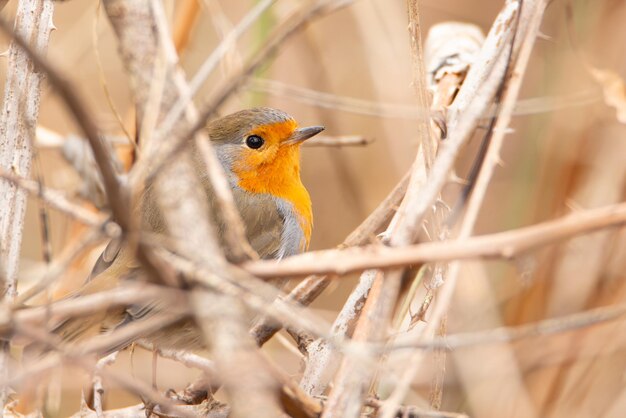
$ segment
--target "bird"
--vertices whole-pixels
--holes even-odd
[[[313,224],[311,197],[300,179],[300,148],[303,142],[325,130],[323,126],[299,127],[294,118],[280,110],[263,107],[242,110],[214,120],[205,128],[226,175],[237,208],[244,224],[247,240],[260,258],[267,259],[287,257],[308,250]],[[68,297],[76,297],[114,288],[123,280],[137,279],[143,273],[131,250],[122,239],[113,239],[100,256],[83,286]],[[60,336],[64,342],[78,342],[168,309],[159,302],[146,305],[106,311],[88,318],[67,318],[53,326],[53,333]],[[186,319],[158,331],[150,341],[162,348],[177,348],[192,349],[202,347],[203,343],[192,319]],[[147,187],[140,199],[139,209],[143,229],[153,233],[166,233],[166,226],[151,187]],[[211,209],[215,200],[199,151],[191,144],[194,168],[200,179]],[[224,247],[221,237],[225,226],[220,223],[212,208],[207,215],[215,223],[220,241]],[[123,348],[133,342],[129,340],[110,348],[110,352]]]

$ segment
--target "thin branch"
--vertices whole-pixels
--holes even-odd
[[[278,396],[279,390],[278,382],[269,372],[266,362],[246,330],[244,308],[242,301],[235,297],[218,294],[197,288],[192,293],[191,299],[198,321],[205,337],[205,343],[211,348],[211,352],[216,360],[216,365],[219,371],[220,380],[227,392],[231,409],[231,416],[240,418],[258,415],[270,417],[279,416],[281,412]]]
[[[308,105],[357,114],[387,118],[407,119],[411,120],[415,119],[428,120],[431,116],[429,111],[418,108],[413,105],[408,105],[385,103],[338,95],[291,85],[276,80],[255,78],[248,81],[245,86],[251,90],[267,93],[281,97],[289,98]]]
[[[418,338],[410,333],[401,337],[389,348],[393,350],[416,349],[427,350],[440,349],[450,351],[480,345],[499,343],[509,343],[528,338],[545,336],[570,332],[621,319],[626,315],[626,304],[620,304],[591,309],[586,311],[560,317],[547,319],[532,323],[509,327],[504,326],[483,331],[459,333],[430,339]]]
[[[34,284],[19,295],[14,302],[16,306],[21,306],[38,294],[46,290],[50,289],[54,282],[66,274],[71,264],[82,254],[89,250],[101,239],[103,235],[101,229],[91,229],[83,235],[72,244],[64,249],[60,256],[54,258],[52,262],[47,264],[44,272],[38,277],[33,278]]]
[[[109,150],[103,142],[98,129],[91,116],[90,108],[79,96],[71,81],[67,79],[49,62],[27,44],[22,37],[13,31],[4,20],[0,18],[0,29],[14,40],[28,55],[33,62],[46,73],[49,82],[59,93],[86,137],[92,149],[98,167],[103,179],[104,185],[114,218],[124,230],[129,227],[129,212],[127,208],[127,201],[117,175]]]
[[[309,394],[315,396],[319,396],[323,394],[327,387],[328,382],[331,377],[331,373],[335,367],[333,360],[336,355],[336,347],[333,347],[328,340],[318,338],[310,343],[307,348],[307,359],[303,376],[300,382],[300,386]],[[349,328],[359,317],[360,309],[369,295],[377,275],[376,270],[368,270],[361,276],[357,285],[350,294],[332,325],[331,333],[338,338],[346,336]]]
[[[10,317],[1,317],[0,335],[7,336],[25,324],[36,325],[42,325],[51,318],[62,320],[68,318],[74,318],[89,315],[106,310],[110,308],[130,306],[136,304],[146,303],[151,301],[165,299],[174,306],[184,300],[184,295],[179,291],[157,287],[157,286],[143,284],[141,285],[128,285],[112,290],[99,292],[89,295],[83,295],[78,298],[65,299],[48,305],[29,308],[19,308],[14,310]]]
[[[387,333],[401,288],[402,269],[384,272],[380,271],[367,271],[361,275],[361,284],[366,283],[371,287],[364,304],[360,295],[351,298],[342,311],[350,319],[360,311],[359,319],[355,327],[352,339],[357,342],[377,342],[387,338]],[[413,210],[420,198],[420,193],[428,179],[427,175],[435,155],[434,138],[429,119],[417,121],[417,131],[420,143],[412,168],[407,190],[399,209],[388,228],[384,240],[392,246],[401,246],[413,243],[421,227],[423,216]],[[343,356],[341,364],[333,381],[334,385],[330,392],[327,405],[321,418],[343,418],[360,416],[364,398],[375,372],[375,359],[372,355],[358,356]],[[414,67],[417,71],[414,80],[415,86],[418,90],[418,108],[425,109],[429,108],[421,49],[420,26],[418,20],[411,20],[409,26],[411,37],[418,44],[414,56]]]
[[[210,377],[215,377],[217,373],[216,367],[213,361],[207,359],[194,353],[182,350],[167,349],[163,348],[158,348],[149,342],[139,341],[138,345],[150,351],[156,351],[159,356],[176,361],[189,368],[195,368],[200,370],[207,374]]]
[[[101,370],[105,367],[115,362],[120,351],[117,351],[97,361],[92,381],[93,387],[93,404],[96,414],[97,418],[103,418],[104,416],[102,404],[102,398],[104,394],[104,389],[101,374]]]
[[[47,205],[59,211],[73,219],[89,226],[102,228],[107,218],[100,212],[95,213],[87,209],[81,205],[73,202],[65,197],[63,193],[52,189],[41,186],[34,180],[30,180],[4,170],[0,168],[0,178],[4,179],[14,184],[18,187],[24,190],[34,197],[41,199]],[[113,234],[114,230],[114,224],[110,224],[111,228],[107,226],[106,230]]]
[[[310,274],[331,274],[342,275],[356,271],[361,271],[372,268],[389,268],[405,266],[423,262],[444,261],[478,258],[499,258],[512,259],[538,247],[549,245],[578,235],[592,233],[601,229],[623,226],[626,222],[626,202],[599,208],[579,211],[558,219],[508,231],[456,240],[424,243],[410,246],[393,248],[379,245],[335,250],[315,251],[287,258],[279,262],[259,261],[244,263],[242,267],[257,277],[266,278],[303,276]]]
[[[374,142],[375,139],[356,135],[349,135],[347,136],[317,136],[308,140],[304,144],[304,146],[309,147],[332,146],[332,147],[355,146],[365,146],[370,144]]]
[[[43,55],[47,51],[50,34],[53,28],[52,17],[54,8],[52,0],[21,0],[18,4],[13,30],[2,18],[0,23],[5,31],[20,38],[12,40],[8,53],[9,60],[4,87],[2,110],[0,117],[0,169],[16,171],[18,175],[29,176],[33,154],[32,150],[39,111],[41,82],[43,77],[32,65],[34,60],[20,48],[20,39],[28,39],[28,47]],[[0,301],[6,299],[10,304],[17,295],[17,282],[26,207],[26,192],[9,182],[0,182],[0,194],[2,201],[0,208]],[[11,347],[11,341],[1,341],[0,346],[0,380],[4,380],[9,372],[9,362]],[[0,384],[0,415],[4,411],[7,395],[7,387]]]
[[[405,105],[398,103],[384,103],[330,93],[287,84],[280,81],[260,78],[253,78],[247,82],[246,87],[251,90],[286,98],[312,106],[330,109],[356,114],[386,118],[413,120],[427,119],[433,116],[431,111],[426,111],[418,108],[414,105]],[[553,112],[574,107],[586,106],[602,100],[602,94],[596,89],[586,89],[562,95],[532,97],[520,100],[515,105],[514,115],[519,116]],[[492,105],[484,116],[497,115],[496,109]]]
[[[192,262],[174,254],[163,251],[158,252],[160,257],[178,271],[184,274],[190,283],[207,288],[225,295],[237,297],[253,310],[261,314],[269,316],[274,321],[305,330],[318,337],[326,335],[328,327],[325,321],[305,310],[301,307],[287,301],[284,297],[280,297],[280,292],[273,286],[248,275],[246,272],[234,269],[224,276],[217,275],[203,266]]]

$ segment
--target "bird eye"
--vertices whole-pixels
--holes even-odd
[[[246,138],[246,144],[249,148],[254,149],[259,149],[264,143],[264,139],[257,135],[251,135]]]

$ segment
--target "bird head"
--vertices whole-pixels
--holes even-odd
[[[215,147],[218,157],[226,171],[232,184],[247,192],[263,194],[286,201],[292,205],[304,234],[307,244],[311,235],[312,213],[310,197],[300,178],[300,148],[303,142],[324,130],[323,126],[316,126],[300,128],[294,119],[283,111],[269,108],[253,108],[237,112],[213,121],[208,127],[209,136]]]
[[[240,180],[254,176],[262,183],[283,178],[291,178],[295,175],[299,177],[299,148],[304,141],[322,131],[325,127],[317,126],[299,128],[295,120],[287,114],[279,110],[268,108],[253,108],[240,111],[215,120],[208,127],[208,134],[215,145],[219,157],[226,170],[233,174]]]

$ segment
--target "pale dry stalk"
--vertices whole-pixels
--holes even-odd
[[[335,367],[332,360],[333,351],[326,341],[316,340],[309,349],[309,358],[301,384],[306,391],[315,395],[323,393]],[[333,325],[333,335],[345,335],[350,324],[355,321],[375,277],[375,271],[368,271],[362,277],[360,282],[342,308]],[[419,105],[426,106],[428,102],[426,91],[424,70],[421,61],[422,54],[419,27],[417,4],[412,2],[409,5],[409,17],[412,22],[409,27],[411,40],[415,88],[418,94]],[[417,159],[427,169],[434,159],[440,137],[433,136],[430,140],[426,137],[425,152],[421,149]],[[442,88],[446,90],[440,92],[435,87],[437,100],[432,104],[434,110],[442,111],[444,106],[448,105],[462,80],[462,76],[453,90],[446,82]],[[442,209],[437,209],[429,228],[431,235],[442,240],[441,227],[443,216]],[[425,124],[421,124],[417,127],[422,131],[428,128]],[[423,137],[424,131],[418,136]],[[409,294],[406,299],[412,299]],[[424,108],[417,105],[417,109]],[[429,129],[426,134],[430,133]]]
[[[9,62],[4,91],[3,107],[0,117],[0,166],[4,171],[25,177],[29,176],[32,156],[32,147],[39,109],[42,74],[36,70],[28,54],[13,40],[9,50]],[[22,240],[23,221],[26,205],[26,193],[15,184],[7,181],[0,181],[0,195],[4,201],[0,209],[0,279],[2,279],[2,293],[13,299],[17,293],[16,281],[19,261],[19,252]],[[15,32],[24,39],[28,39],[34,51],[42,55],[46,53],[50,34],[53,28],[52,21],[54,7],[52,0],[43,0],[27,1],[23,0],[19,2],[15,22]]]
[[[0,169],[26,177],[30,175],[33,145],[39,109],[42,74],[36,71],[27,53],[14,41],[9,48],[7,69],[2,110],[0,116]],[[0,195],[3,202],[0,206],[0,301],[6,298],[9,303],[17,296],[17,281],[26,205],[26,192],[10,181],[0,181]],[[33,49],[40,54],[46,54],[50,34],[53,28],[52,19],[54,8],[52,0],[20,0],[13,29],[24,39],[28,39]],[[6,380],[9,368],[9,359],[10,343],[3,340],[0,344],[0,380]],[[3,411],[7,397],[5,385],[0,388],[0,415]]]
[[[103,401],[104,389],[102,379],[100,373],[103,368],[115,362],[119,353],[118,351],[117,351],[99,360],[96,364],[94,375],[92,380],[93,388],[93,403],[94,409],[96,413],[97,418],[104,418],[103,407]]]
[[[424,215],[414,211],[422,198],[421,191],[427,182],[427,178],[435,155],[436,145],[429,118],[417,121],[417,132],[420,144],[413,166],[406,194],[386,234],[385,241],[392,247],[404,246],[414,243],[420,230]],[[400,290],[403,269],[365,273],[361,278],[362,283],[373,275],[374,279],[357,323],[352,339],[357,342],[381,342],[386,338]],[[367,389],[375,373],[377,358],[367,353],[345,356],[333,381],[334,385],[330,392],[328,402],[322,416],[323,418],[342,417],[359,417]],[[408,2],[409,16],[409,30],[413,52],[414,82],[417,93],[417,107],[421,109],[430,109],[421,45],[421,31],[418,13],[417,2]],[[358,305],[349,305],[348,309],[358,312]],[[320,363],[321,368],[328,365]],[[352,302],[361,300],[353,298]]]
[[[460,228],[459,237],[466,238],[471,234],[488,186],[496,166],[500,160],[499,155],[501,144],[511,119],[513,109],[520,90],[522,78],[525,72],[535,40],[538,34],[544,11],[548,3],[544,0],[511,2],[504,8],[516,6],[520,9],[513,15],[517,17],[509,22],[511,30],[515,32],[515,36],[507,40],[506,44],[514,43],[510,49],[511,53],[505,60],[512,62],[512,70],[505,81],[505,89],[502,95],[502,107],[495,126],[494,134],[487,153],[486,160],[478,177],[477,182],[468,204],[468,208]],[[422,334],[426,338],[431,338],[437,326],[447,310],[452,297],[459,271],[459,263],[457,262],[450,267],[447,280],[440,292],[440,296],[431,317]],[[423,359],[423,353],[417,352],[411,359],[409,363],[411,365],[401,377],[396,388],[385,403],[382,416],[386,418],[392,417],[395,410],[405,396],[409,389],[411,381],[418,371]],[[526,398],[518,403],[518,407],[524,408],[525,416],[534,416],[535,411],[524,390],[520,390],[517,394]]]
[[[258,367],[265,362],[252,339],[242,318],[245,312],[243,304],[238,298],[214,293],[198,289],[192,292],[192,301],[197,313],[199,322],[215,360],[221,382],[227,391],[231,408],[231,417],[276,417],[281,415],[278,396],[279,392],[279,385],[265,367]]]

